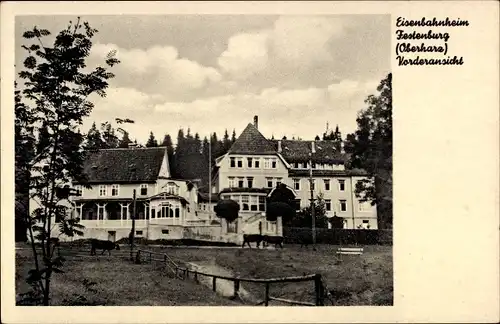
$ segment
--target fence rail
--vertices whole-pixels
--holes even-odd
[[[191,273],[195,282],[199,282],[199,277],[203,276],[212,278],[212,290],[216,292],[217,280],[225,280],[232,281],[234,286],[233,294],[232,298],[238,298],[241,284],[241,282],[249,282],[263,284],[265,285],[265,299],[255,305],[263,305],[268,306],[269,301],[277,301],[294,305],[313,306],[324,306],[325,288],[321,274],[314,274],[299,276],[266,279],[233,277],[206,273],[180,266],[173,261],[167,254],[139,249],[136,253],[136,262],[142,262],[141,255],[149,256],[143,260],[156,261],[163,261],[168,268],[172,271],[175,276],[184,280],[189,279]],[[271,284],[282,283],[301,282],[314,281],[315,291],[315,303],[312,303],[281,298],[270,296],[270,288]],[[151,257],[154,255],[163,255],[163,258],[158,259]]]

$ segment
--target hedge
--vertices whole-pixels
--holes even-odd
[[[316,228],[316,243],[321,244],[351,244],[374,245],[392,245],[392,230],[352,229],[334,229]],[[312,243],[312,235],[311,228],[295,227],[283,227],[283,234],[285,243],[294,244],[300,244],[303,242]]]

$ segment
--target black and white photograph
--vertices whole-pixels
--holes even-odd
[[[229,15],[198,15],[144,16],[16,16],[15,160],[16,172],[16,305],[193,306],[389,306],[393,304],[392,225],[392,77],[390,69],[390,15],[245,16]]]
[[[500,217],[499,198],[500,122],[499,3],[480,1],[143,1],[5,2],[0,3],[1,71],[0,149],[1,165],[1,323],[383,323],[498,323],[500,319]]]

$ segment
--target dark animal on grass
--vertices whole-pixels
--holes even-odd
[[[300,248],[301,246],[301,248],[305,246],[306,248],[313,243],[312,240],[312,238],[308,236],[306,236],[299,238]]]
[[[275,246],[276,247],[281,246],[279,247],[283,248],[283,244],[284,238],[283,236],[274,236],[264,235],[263,240],[264,241],[263,246],[267,246],[269,244],[274,244]]]
[[[261,241],[262,243],[263,237],[263,236],[259,234],[243,234],[243,241],[242,248],[244,247],[245,243],[251,248],[250,242],[254,242],[256,243],[256,247],[259,248]]]
[[[119,245],[111,241],[106,241],[102,240],[92,239],[91,242],[91,255],[95,255],[97,249],[102,249],[102,251],[101,255],[103,255],[105,251],[108,251],[109,256],[110,255],[112,250],[117,249],[115,250],[120,250],[120,249]]]

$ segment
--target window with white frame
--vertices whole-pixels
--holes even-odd
[[[328,179],[324,179],[324,181],[325,191],[329,191],[330,189],[330,180]]]
[[[140,195],[144,196],[148,194],[148,184],[141,184],[140,189]]]
[[[339,209],[342,213],[343,212],[347,211],[347,205],[346,200],[339,200]]]
[[[237,161],[237,166],[238,168],[242,168],[243,166],[243,162],[242,158],[238,158]]]
[[[339,184],[339,190],[341,191],[345,191],[345,180],[338,180]]]
[[[276,186],[279,186],[282,182],[282,178],[277,178],[276,181]]]
[[[264,196],[260,196],[258,197],[259,203],[259,211],[265,211],[265,198]]]
[[[250,196],[250,210],[253,211],[257,211],[258,209],[259,200],[257,199],[260,197],[256,196]]]
[[[270,169],[271,167],[270,159],[268,158],[264,158],[264,169]]]
[[[167,187],[167,193],[174,195],[178,195],[179,193],[179,188],[175,183],[171,182],[172,183],[168,183],[166,189]]]
[[[277,160],[275,159],[271,159],[271,167],[274,169],[278,168],[277,167]]]
[[[326,199],[325,202],[325,210],[327,211],[331,211],[331,201],[330,199]]]
[[[243,195],[242,198],[242,210],[247,211],[249,210],[249,196],[247,195]]]
[[[294,168],[298,169],[299,167],[299,163],[297,162],[294,163]]]
[[[99,188],[99,196],[106,196],[107,194],[107,186],[105,185],[100,185]]]
[[[294,181],[294,189],[296,190],[300,190],[300,179],[296,179],[292,180]]]
[[[253,160],[250,156],[250,158],[247,158],[247,166],[248,168],[252,168],[253,164]]]
[[[112,185],[111,194],[111,196],[118,196],[119,194],[119,185],[115,184],[116,185]]]
[[[252,188],[253,187],[253,183],[254,179],[253,177],[247,177],[247,180],[248,188]]]
[[[273,188],[273,178],[266,178],[266,182],[267,188]]]
[[[259,158],[255,158],[254,161],[254,168],[260,168],[260,160]]]
[[[234,177],[230,177],[229,176],[228,181],[229,188],[231,188],[235,187],[235,179]]]
[[[243,177],[239,177],[238,180],[238,186],[239,188],[243,188],[244,186],[244,179]]]
[[[358,201],[358,208],[360,212],[364,212],[369,211],[370,207],[369,203],[367,202]]]
[[[230,160],[230,166],[231,168],[235,168],[236,166],[236,161],[235,157],[231,157]]]

